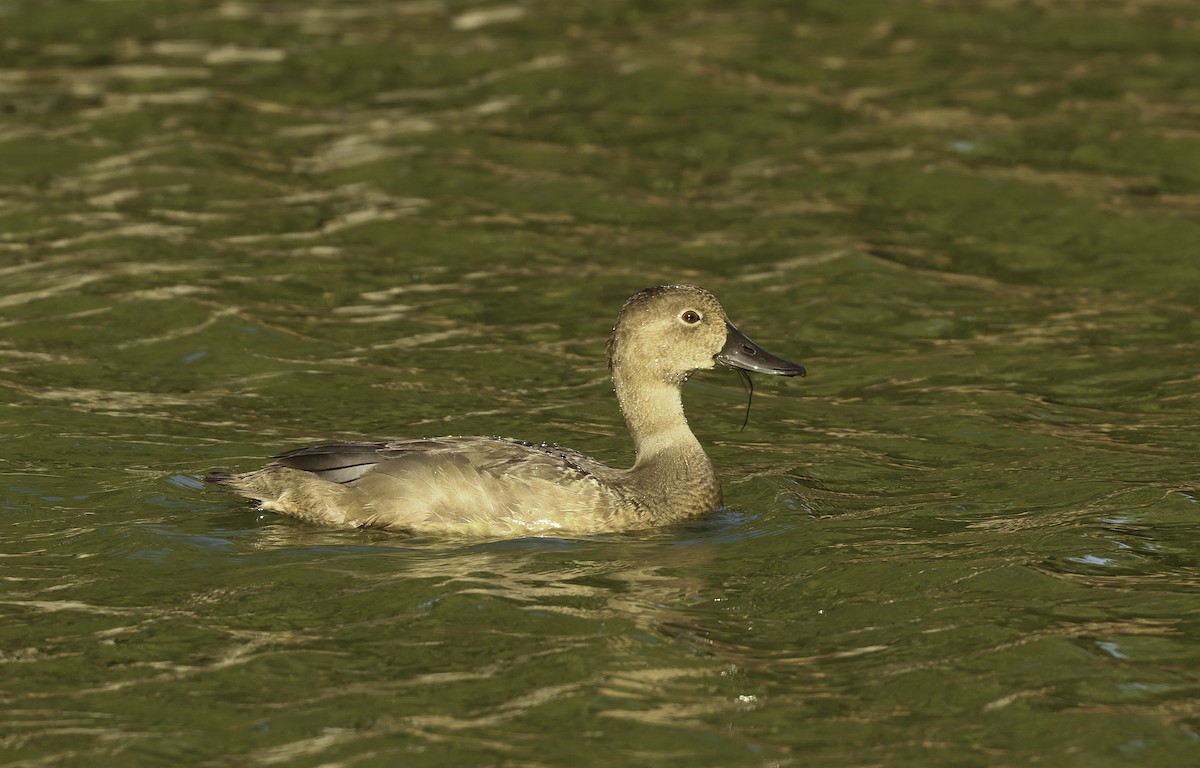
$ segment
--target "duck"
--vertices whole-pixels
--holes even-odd
[[[607,344],[608,365],[614,392],[634,446],[634,464],[627,469],[610,467],[582,453],[553,444],[493,436],[452,436],[373,442],[336,442],[304,447],[279,454],[263,468],[243,473],[213,472],[204,479],[257,503],[260,509],[327,526],[391,530],[408,534],[498,539],[541,536],[573,536],[647,529],[688,521],[719,509],[724,501],[714,466],[688,425],[682,402],[682,387],[693,373],[722,366],[748,372],[783,377],[806,376],[806,367],[769,353],[736,328],[711,292],[691,285],[661,285],[636,292],[621,308]]]

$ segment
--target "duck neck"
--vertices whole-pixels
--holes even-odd
[[[634,472],[651,467],[661,470],[664,466],[679,464],[689,471],[702,470],[712,474],[711,465],[698,441],[690,429],[683,410],[680,383],[639,381],[637,386],[631,386],[618,371],[614,371],[613,380],[616,397],[636,449]]]

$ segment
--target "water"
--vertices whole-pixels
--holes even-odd
[[[1187,765],[1200,755],[1200,473],[1198,85],[1200,11],[1184,3],[611,3],[31,2],[0,1],[0,418],[7,440],[0,472],[0,752],[6,765],[988,765]],[[467,433],[558,441],[621,465],[631,453],[604,375],[604,340],[622,300],[639,288],[668,280],[709,287],[752,339],[810,368],[806,381],[758,381],[748,428],[740,432],[746,398],[732,374],[697,375],[685,395],[692,424],[723,476],[728,509],[680,528],[577,540],[452,542],[320,529],[257,512],[196,482],[210,468],[250,469],[271,453],[317,440]]]

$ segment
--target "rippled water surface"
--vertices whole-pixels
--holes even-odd
[[[1200,198],[1200,7],[1170,0],[1059,2],[560,3],[0,0],[0,613],[0,761],[7,765],[801,766],[1190,765],[1200,760]],[[692,424],[722,474],[728,509],[679,528],[579,540],[443,541],[324,529],[258,512],[197,482],[211,468],[249,469],[276,451],[322,440],[481,433],[560,442],[623,465],[632,453],[606,379],[604,341],[621,302],[638,288],[668,281],[706,285],[751,338],[810,367],[806,381],[759,381],[744,431],[745,393],[732,373],[698,374],[684,393]]]

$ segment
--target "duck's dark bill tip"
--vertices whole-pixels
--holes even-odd
[[[724,347],[714,358],[720,364],[748,371],[772,375],[805,377],[806,371],[803,365],[780,358],[768,352],[744,335],[741,331],[731,324],[727,322],[727,338]]]

